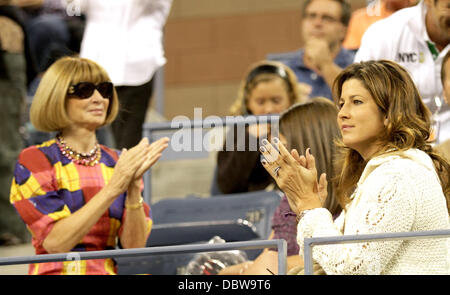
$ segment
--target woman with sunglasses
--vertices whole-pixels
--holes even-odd
[[[300,93],[296,76],[290,68],[281,63],[273,61],[261,61],[252,65],[249,69],[241,83],[237,98],[231,107],[230,113],[234,116],[265,115],[281,113],[295,103],[301,101]],[[240,133],[235,126],[234,132],[228,132],[224,149],[218,153],[217,164],[217,179],[218,193],[228,194],[262,190],[273,183],[270,176],[261,165],[257,148],[250,150],[250,142],[255,142],[270,135],[270,126],[266,124],[254,124],[245,129],[245,138],[238,138]],[[233,142],[233,150],[225,149],[229,141]]]
[[[162,152],[167,146],[168,139],[164,138],[150,145],[145,137],[139,144],[128,150],[124,149],[120,152],[98,144],[95,133],[96,129],[112,122],[117,114],[118,108],[117,94],[105,70],[90,60],[74,57],[64,57],[56,62],[46,71],[36,92],[30,111],[31,122],[38,130],[58,132],[56,138],[35,146],[24,149],[19,155],[11,188],[10,200],[32,234],[32,242],[37,254],[58,253],[112,249],[116,248],[118,239],[122,248],[144,247],[152,225],[149,206],[143,202],[141,195],[141,177],[159,158]],[[29,270],[29,274],[116,274],[116,269],[111,259],[31,264]]]

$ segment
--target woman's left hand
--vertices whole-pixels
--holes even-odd
[[[317,179],[317,171],[315,165],[315,158],[309,153],[309,149],[306,150],[306,157],[302,158],[303,156],[299,157],[300,162],[292,156],[278,138],[274,138],[271,143],[264,139],[260,151],[264,157],[261,162],[270,175],[273,177],[279,187],[287,196],[291,209],[297,214],[305,210],[323,207],[319,195],[319,185]]]
[[[297,150],[293,149],[292,151],[291,149],[291,154],[298,163],[304,167],[308,169],[312,169],[315,165],[315,160],[314,158],[310,153],[308,148],[307,151],[306,156],[302,155],[300,156]],[[317,184],[317,189],[320,201],[323,207],[325,204],[326,200],[328,196],[328,183],[326,173],[322,173],[319,178],[319,180]],[[309,165],[314,165],[313,167],[309,167]],[[305,158],[308,157],[308,161],[307,158]]]
[[[142,164],[137,170],[134,175],[134,178],[131,184],[132,185],[140,186],[140,181],[147,170],[156,163],[156,162],[161,156],[164,149],[168,147],[169,138],[168,140],[167,136],[156,141],[151,144],[150,145],[146,154],[145,155],[145,160]]]

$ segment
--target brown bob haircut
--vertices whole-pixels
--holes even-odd
[[[50,66],[43,76],[40,83],[33,100],[30,111],[30,120],[37,130],[48,132],[59,132],[71,124],[66,108],[66,100],[69,87],[80,82],[91,82],[96,84],[102,82],[110,82],[110,78],[104,69],[96,63],[88,59],[77,57],[62,57]],[[104,125],[110,124],[117,116],[119,105],[117,94],[114,88],[113,97],[110,101]]]

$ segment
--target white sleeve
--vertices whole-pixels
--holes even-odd
[[[392,46],[389,35],[386,31],[383,32],[384,28],[384,24],[382,20],[373,24],[367,29],[362,38],[360,47],[355,55],[354,62],[357,62],[390,58],[388,55]]]
[[[356,208],[352,209],[352,216],[347,218],[345,228],[351,228],[352,234],[368,234],[392,232],[404,232],[410,230],[413,222],[415,207],[414,185],[400,175],[387,175],[383,182],[379,180],[372,182],[373,186],[368,190],[362,192]],[[401,245],[402,241],[390,241],[386,242],[366,242],[350,244],[338,244],[318,246],[313,247],[313,259],[318,262],[327,274],[380,274]],[[333,222],[330,213],[325,209],[320,208],[307,212],[300,221],[297,228],[297,239],[300,249],[300,255],[303,256],[304,248],[304,237],[338,236],[343,234]]]
[[[162,27],[160,28],[164,27],[171,9],[172,4],[172,0],[144,0],[147,5],[147,14],[152,16],[155,20],[155,22],[159,24]]]

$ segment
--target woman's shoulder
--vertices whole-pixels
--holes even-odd
[[[386,155],[380,159],[368,163],[359,181],[355,192],[351,199],[360,196],[364,196],[373,202],[383,204],[391,203],[400,206],[409,206],[414,209],[417,204],[422,204],[425,199],[430,200],[438,200],[442,199],[442,190],[439,179],[434,169],[434,165],[428,163],[427,158],[429,157],[425,152],[424,154],[413,152],[413,153]]]
[[[48,156],[53,154],[57,152],[59,149],[56,143],[56,139],[51,139],[40,144],[28,146],[21,151],[19,155],[19,160],[24,158],[35,157]]]
[[[435,168],[434,164],[430,156],[425,152],[421,150],[417,149],[410,149],[397,153],[395,153],[391,156],[392,160],[388,163],[392,166],[395,166],[395,169],[399,171],[405,171],[404,169],[409,169],[406,171],[416,173],[434,172]]]
[[[428,180],[432,177],[437,177],[434,165],[429,155],[421,150],[413,149],[408,149],[410,150],[395,152],[390,152],[372,159],[368,162],[362,174],[359,183],[364,182],[370,175],[370,178],[384,179],[388,179],[389,181],[405,179],[413,180],[417,179]]]
[[[53,167],[58,160],[58,153],[59,149],[56,143],[56,139],[52,139],[37,145],[33,145],[25,148],[21,151],[18,157],[16,169],[16,177],[18,173],[24,173],[28,175],[30,173],[40,173],[48,171],[52,171]]]
[[[428,189],[432,187],[440,188],[440,181],[435,169],[435,167],[429,155],[422,151],[413,149],[401,152],[395,152],[387,155],[374,161],[370,160],[360,179],[359,184],[364,183],[376,190],[375,188],[384,189],[388,187],[394,187],[415,188],[416,192]]]
[[[402,151],[391,151],[370,160],[367,165],[369,167],[378,167],[382,169],[389,169],[397,171],[405,171],[402,169],[409,168],[417,168],[429,170],[434,170],[434,165],[430,156],[425,152],[421,150],[417,149],[410,149]]]

